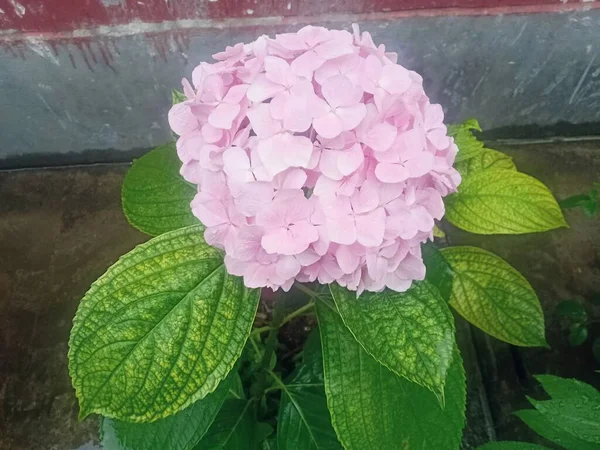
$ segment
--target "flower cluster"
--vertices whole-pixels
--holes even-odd
[[[228,272],[243,277],[246,286],[289,289],[294,281],[327,283],[336,282],[354,291],[379,291],[386,287],[405,292],[414,280],[424,279],[425,269],[421,256],[421,243],[432,238],[433,223],[444,215],[442,197],[456,190],[461,178],[452,167],[457,149],[446,130],[440,105],[430,103],[418,74],[397,64],[397,56],[374,44],[369,33],[361,33],[354,24],[354,33],[307,25],[296,33],[279,34],[273,39],[263,35],[251,44],[238,44],[214,55],[215,64],[202,63],[192,71],[192,84],[183,79],[185,101],[173,106],[169,113],[169,125],[179,136],[176,149],[183,164],[181,172],[186,180],[199,186],[191,206],[194,213],[206,227],[205,242],[223,249]]]

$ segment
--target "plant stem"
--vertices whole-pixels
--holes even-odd
[[[318,296],[318,293],[300,283],[295,283],[293,286],[297,289],[304,293],[312,299]]]
[[[308,303],[294,311],[286,316],[285,316],[280,325],[281,326],[289,322],[295,318],[304,314],[308,311],[313,308],[315,304],[314,299],[315,298],[311,298],[311,299]]]
[[[272,330],[274,328],[271,326],[264,326],[262,327],[253,329],[250,335],[253,336],[262,334],[264,332]]]

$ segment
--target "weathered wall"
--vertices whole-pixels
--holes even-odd
[[[488,129],[519,125],[553,125],[564,120],[574,125],[600,121],[600,11],[598,2],[572,6],[561,4],[485,9],[443,9],[406,12],[385,12],[386,4],[402,4],[388,0],[376,2],[337,1],[330,4],[345,6],[358,13],[291,17],[275,16],[263,5],[272,5],[274,13],[287,2],[256,2],[255,11],[243,0],[224,2],[238,5],[229,11],[216,9],[206,16],[219,19],[198,18],[187,10],[165,17],[176,20],[157,21],[162,15],[142,8],[143,4],[157,2],[140,0],[129,16],[110,16],[111,5],[121,5],[121,0],[99,0],[105,6],[106,17],[96,13],[86,16],[80,11],[77,19],[63,20],[69,10],[35,18],[36,11],[48,11],[51,4],[66,5],[63,0],[33,0],[26,5],[13,0],[0,0],[0,9],[4,11],[0,41],[0,167],[76,162],[122,160],[171,138],[165,118],[170,104],[170,89],[179,86],[181,77],[190,75],[193,67],[226,45],[255,38],[258,34],[294,30],[307,23],[324,23],[332,27],[348,28],[354,19],[389,48],[399,52],[401,64],[424,74],[428,94],[443,105],[451,122],[474,116]],[[72,6],[95,11],[98,1],[86,0]],[[220,19],[223,15],[233,15],[245,10],[246,18]],[[200,2],[209,11],[215,1]],[[364,6],[374,4],[379,10],[373,13]],[[476,6],[491,2],[468,0]],[[446,1],[442,6],[455,6],[456,1]],[[179,6],[191,3],[180,0]],[[527,1],[511,0],[513,4]]]

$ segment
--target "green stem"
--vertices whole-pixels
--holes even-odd
[[[297,289],[304,293],[312,299],[317,297],[318,293],[300,283],[295,283],[293,286]]]
[[[269,331],[273,329],[273,327],[269,326],[264,326],[262,327],[253,329],[250,335],[253,336],[262,334],[264,332]]]
[[[303,315],[308,311],[313,308],[315,304],[314,299],[311,299],[308,303],[301,307],[284,317],[284,318],[280,324],[280,326],[282,326],[297,317]]]

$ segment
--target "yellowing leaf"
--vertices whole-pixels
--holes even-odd
[[[482,131],[476,119],[470,119],[458,125],[452,125],[448,127],[448,134],[453,137],[456,144],[459,150],[455,161],[458,162],[464,161],[477,155],[483,149],[483,143],[474,136],[471,130]]]
[[[94,412],[109,417],[134,422],[148,422],[174,414],[215,390],[221,380],[225,378],[241,353],[251,328],[257,307],[260,290],[246,290],[241,279],[227,274],[220,251],[205,244],[201,226],[192,226],[160,235],[125,255],[94,283],[81,302],[75,317],[69,345],[69,370],[80,404],[82,418]]]
[[[483,170],[492,169],[497,169],[516,170],[516,168],[512,158],[498,151],[486,148],[482,148],[478,154],[466,160],[456,163],[455,167],[464,178]]]
[[[544,318],[537,295],[527,281],[519,272],[498,256],[480,248],[464,246],[465,247],[449,247],[441,249],[441,253],[453,273],[452,289],[450,299],[450,305],[467,320],[487,333],[503,341],[520,346],[546,346],[545,335]]]
[[[465,420],[465,404],[466,398],[465,377],[459,352],[456,348],[448,373],[445,389],[445,407],[441,407],[435,397],[429,390],[394,373],[370,356],[354,338],[332,306],[321,300],[317,304],[317,312],[323,345],[323,357],[327,398],[333,424],[339,438],[346,450],[372,450],[427,449],[451,450],[459,448]]]
[[[452,357],[452,351],[454,344],[454,324],[452,315],[446,302],[435,287],[425,281],[415,282],[407,292],[401,293],[386,290],[380,293],[365,292],[357,299],[355,293],[335,284],[330,284],[330,290],[338,310],[344,322],[356,339],[371,356],[397,374],[430,389],[443,402],[444,385]]]
[[[446,197],[446,218],[456,226],[470,232],[482,234],[518,234],[544,231],[567,226],[559,206],[547,187],[537,180],[527,175],[512,170],[500,169],[490,169],[475,173],[465,178],[459,187],[458,192]]]

